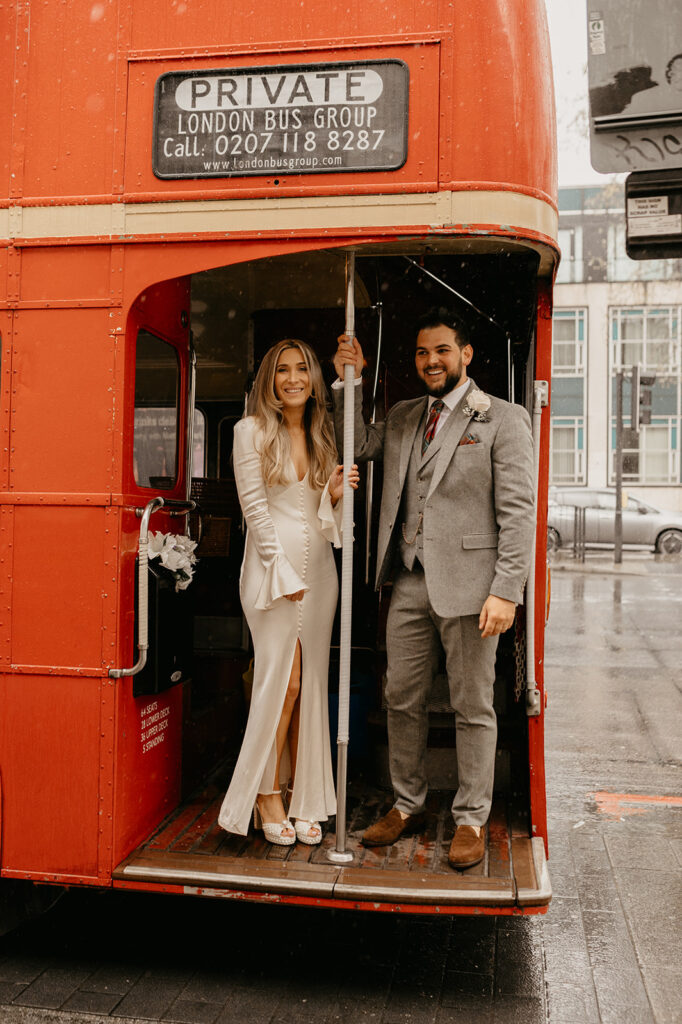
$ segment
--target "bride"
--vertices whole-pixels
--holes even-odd
[[[236,423],[232,456],[240,503],[248,529],[240,580],[240,597],[254,645],[254,673],[251,705],[240,754],[218,818],[220,826],[231,833],[247,834],[251,814],[269,842],[289,846],[297,840],[312,846],[321,840],[320,822],[336,812],[330,748],[327,689],[330,640],[338,593],[337,575],[330,542],[339,548],[343,470],[338,466],[322,373],[313,351],[304,342],[285,339],[271,348],[262,361],[248,405],[252,414]],[[287,783],[288,812],[283,808],[282,783]],[[358,487],[357,466],[350,473],[351,486]]]

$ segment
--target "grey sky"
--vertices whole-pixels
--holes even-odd
[[[546,0],[553,61],[556,98],[559,151],[559,186],[607,183],[617,176],[602,174],[592,169],[589,154],[587,56],[587,13],[585,0]]]

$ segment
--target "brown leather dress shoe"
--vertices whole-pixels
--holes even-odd
[[[451,867],[458,870],[469,868],[480,862],[484,856],[485,848],[485,827],[481,828],[479,836],[473,826],[463,825],[457,827],[449,849],[448,860]]]
[[[365,846],[381,846],[393,844],[400,838],[420,831],[424,828],[426,816],[424,812],[408,816],[403,819],[400,813],[396,808],[392,808],[387,814],[365,831],[361,841]]]

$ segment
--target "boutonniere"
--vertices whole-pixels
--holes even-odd
[[[471,390],[466,397],[466,403],[463,408],[464,415],[473,417],[476,422],[488,422],[489,418],[486,413],[491,404],[490,398],[483,392],[479,390]]]

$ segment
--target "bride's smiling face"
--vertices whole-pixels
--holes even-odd
[[[304,406],[312,393],[309,373],[302,353],[297,347],[281,350],[275,369],[274,382],[274,389],[276,397],[281,402],[284,409],[296,409]]]

